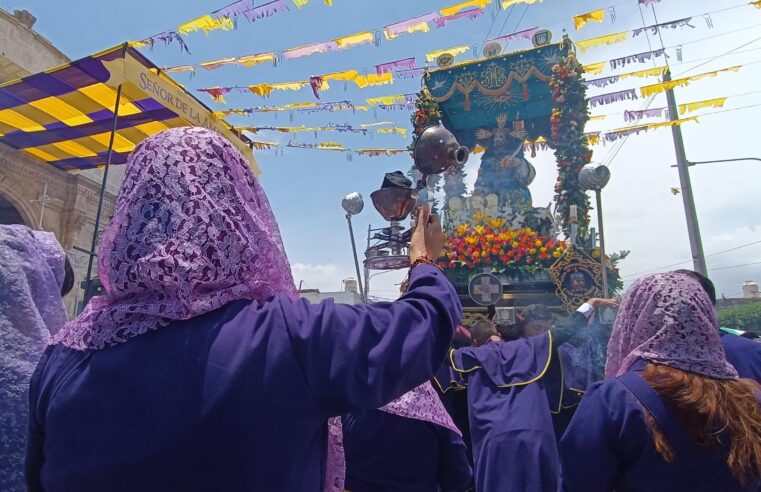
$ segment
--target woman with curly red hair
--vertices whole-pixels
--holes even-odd
[[[583,399],[560,445],[564,491],[635,491],[652,492],[682,490],[697,491],[757,491],[761,482],[761,420],[760,387],[753,380],[739,379],[735,368],[728,362],[720,340],[715,309],[708,295],[696,279],[677,273],[649,275],[635,282],[623,298],[608,347],[606,374],[608,379],[593,386]]]

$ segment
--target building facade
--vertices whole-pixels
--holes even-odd
[[[0,143],[0,224],[21,223],[33,228],[53,232],[69,256],[76,276],[75,288],[65,299],[67,311],[71,317],[75,312],[84,295],[79,284],[85,279],[89,255],[79,250],[90,251],[102,179],[102,171],[96,170],[76,174],[63,172],[33,159],[25,154]],[[69,59],[47,40],[33,30],[34,17],[26,11],[17,11],[12,14],[0,9],[0,84],[67,63]],[[122,170],[112,169],[105,198],[100,230],[106,225],[112,212],[115,199],[115,190],[120,180]]]

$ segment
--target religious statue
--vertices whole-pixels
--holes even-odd
[[[536,172],[534,168],[524,157],[524,143],[527,133],[523,126],[523,120],[517,119],[513,124],[512,130],[507,128],[507,115],[503,113],[496,118],[497,127],[490,130],[484,129],[477,130],[475,135],[479,142],[485,149],[474,190],[474,195],[488,195],[493,193],[498,195],[502,205],[518,209],[532,206],[532,200],[528,185],[534,180]]]

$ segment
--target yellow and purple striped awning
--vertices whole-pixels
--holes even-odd
[[[112,130],[117,91],[120,86],[121,92],[112,159],[113,164],[125,163],[129,153],[146,137],[168,128],[182,126],[203,126],[216,131],[229,139],[248,159],[255,173],[260,173],[252,154],[251,141],[214,115],[212,111],[133,48],[125,44],[53,69],[0,85],[0,141],[38,160],[65,171],[71,171],[95,168],[105,164]]]

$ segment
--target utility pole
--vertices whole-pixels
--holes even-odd
[[[693,268],[697,272],[707,276],[707,270],[693,194],[689,172],[689,163],[685,154],[684,143],[680,125],[672,125],[671,129],[674,142],[676,156],[684,207],[693,263]],[[677,121],[679,117],[678,109],[673,90],[669,88],[666,92],[668,104],[670,121]],[[671,73],[668,69],[664,74],[663,81],[667,82],[671,81]]]

